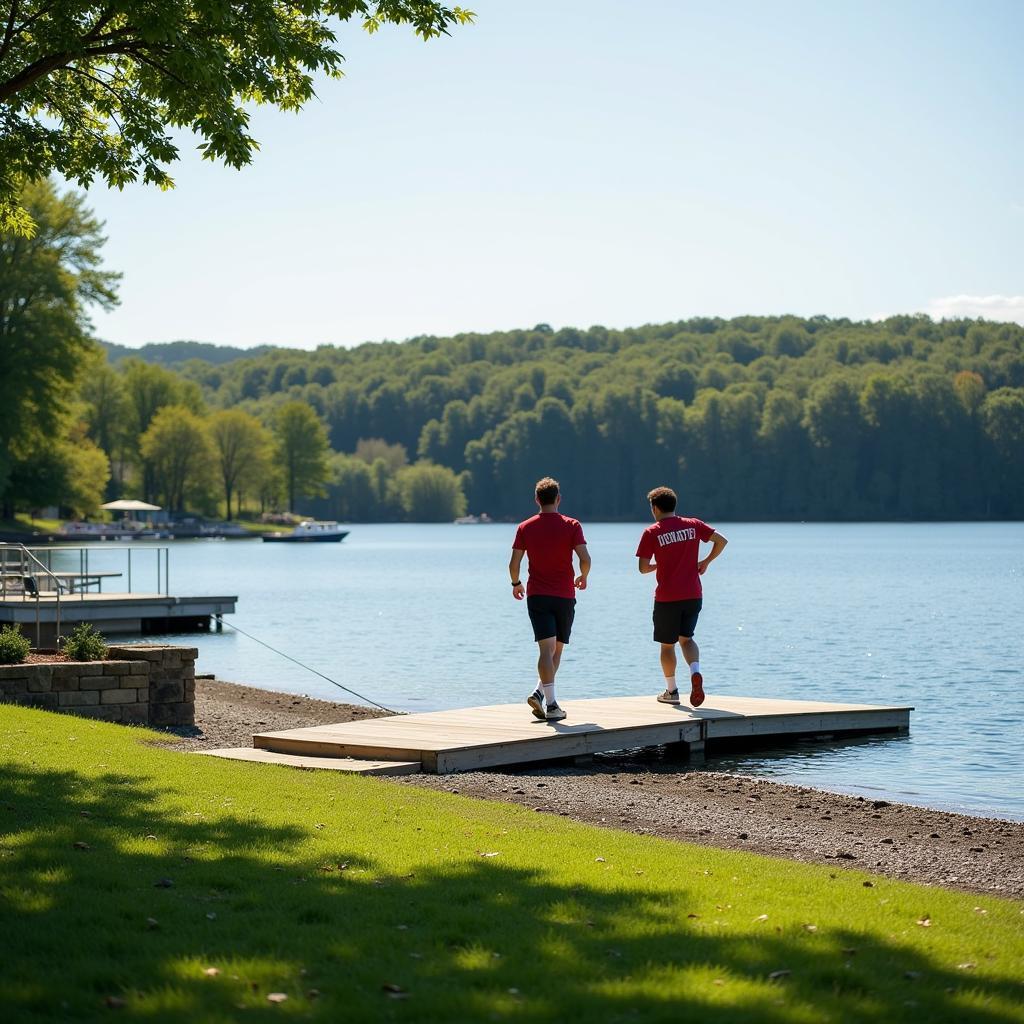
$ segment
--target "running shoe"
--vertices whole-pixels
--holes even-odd
[[[530,707],[535,718],[542,721],[546,721],[548,716],[544,712],[544,696],[540,689],[536,689],[526,700]]]
[[[667,689],[657,697],[657,701],[662,703],[679,705],[680,701],[680,698],[678,690],[669,690]]]
[[[703,678],[701,673],[697,672],[691,676],[691,686],[690,703],[692,707],[697,707],[704,703],[705,697],[703,689]]]
[[[556,703],[547,705],[545,718],[549,721],[560,720],[566,718],[566,712]]]

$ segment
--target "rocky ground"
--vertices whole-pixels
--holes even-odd
[[[588,765],[549,764],[513,770],[493,770],[447,776],[418,775],[391,780],[394,785],[411,785],[509,802],[603,826],[728,849],[740,849],[802,861],[858,868],[874,874],[1019,899],[1024,897],[1024,823],[967,816],[713,771],[713,758],[699,771],[668,759],[635,754],[601,755]],[[172,747],[187,750],[250,745],[253,732],[370,718],[384,713],[373,709],[262,690],[212,679],[197,680],[196,727],[179,730]]]

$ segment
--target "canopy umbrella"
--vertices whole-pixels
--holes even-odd
[[[112,511],[157,511],[163,507],[132,499],[119,499],[101,505],[101,509]]]

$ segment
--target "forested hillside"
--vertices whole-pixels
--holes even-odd
[[[195,359],[179,367],[210,409],[238,407],[266,421],[286,401],[308,402],[323,422],[333,451],[353,454],[362,440],[377,439],[460,473],[470,510],[510,518],[529,510],[532,483],[548,472],[562,480],[566,509],[588,518],[637,518],[646,516],[645,491],[663,482],[679,489],[684,507],[711,519],[971,519],[1024,517],[1024,327],[975,321],[934,322],[924,316],[899,316],[880,322],[759,317],[701,319],[622,330],[535,329],[302,351],[281,349],[217,366]],[[365,460],[335,460],[332,512],[355,520],[397,514],[381,505]]]

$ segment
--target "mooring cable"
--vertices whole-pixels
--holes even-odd
[[[221,623],[284,658],[317,675],[346,692],[384,711],[395,713],[392,709],[388,708],[372,699],[367,697],[327,676],[318,670],[279,650],[242,629],[232,623],[225,622]]]

